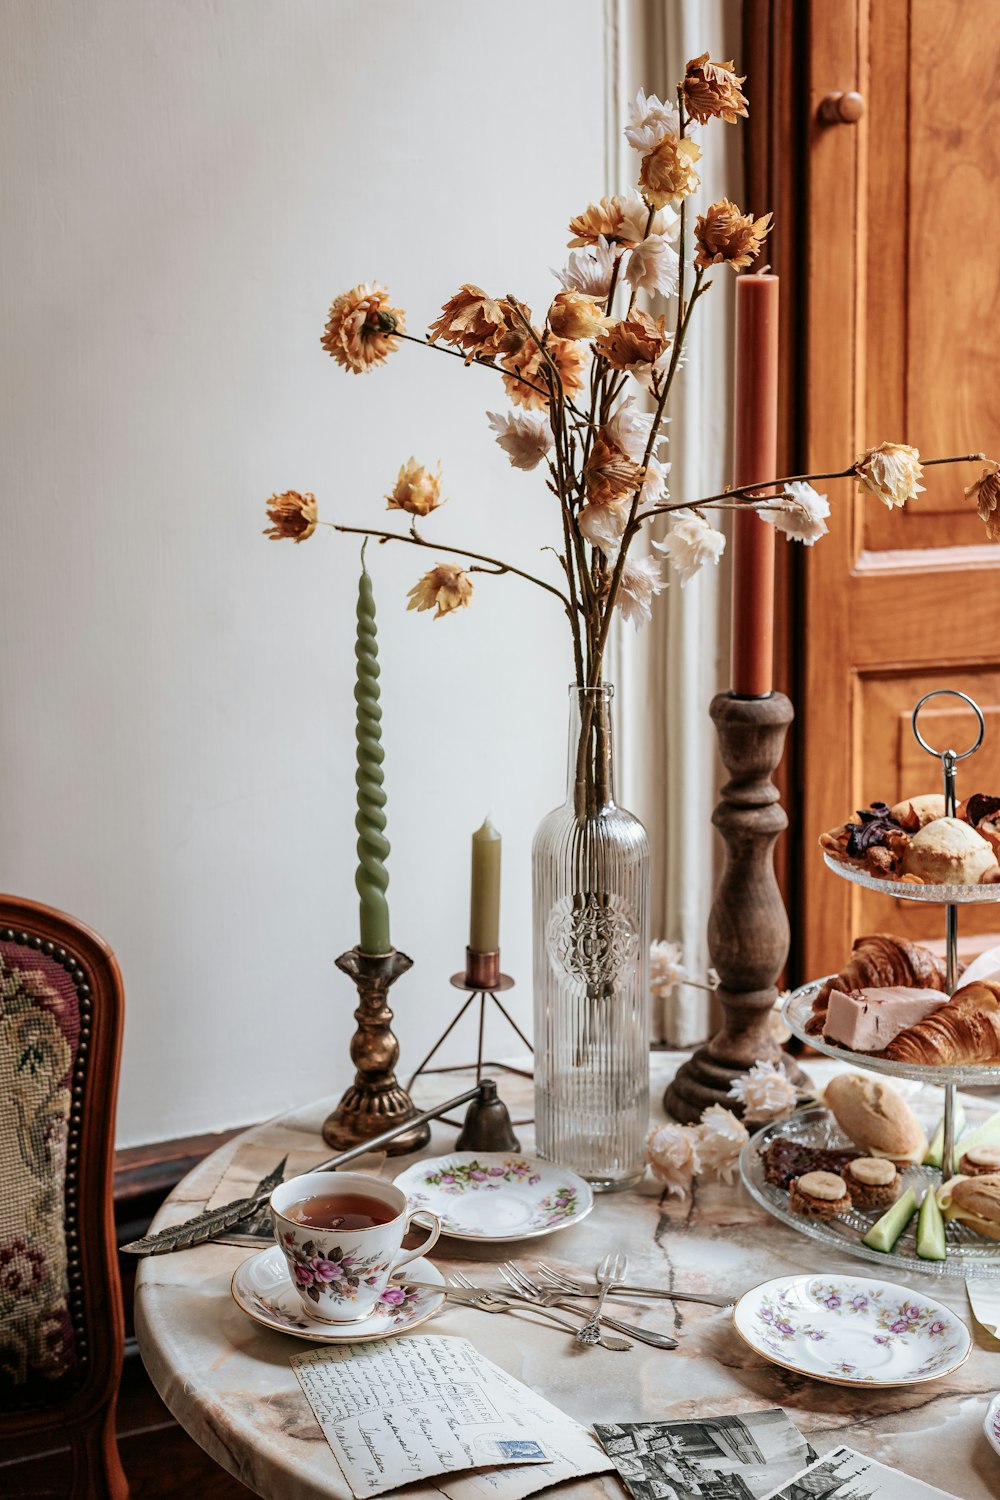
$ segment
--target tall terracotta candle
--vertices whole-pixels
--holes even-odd
[[[357,812],[356,817],[358,867],[356,875],[356,886],[360,900],[360,949],[367,954],[382,955],[390,952],[389,915],[386,893],[389,878],[384,864],[391,848],[385,834],[386,823],[382,765],[384,756],[381,740],[381,715],[374,598],[371,579],[362,562],[357,609],[356,661]]]
[[[472,836],[471,873],[471,910],[469,948],[476,953],[494,952],[499,949],[499,910],[500,906],[501,836],[487,816],[482,825]]]
[[[734,485],[744,485],[776,475],[777,430],[779,283],[776,275],[740,275],[736,284],[734,420]],[[753,697],[769,694],[773,689],[774,570],[775,528],[750,511],[734,514],[733,547],[732,650],[732,692],[737,696]]]

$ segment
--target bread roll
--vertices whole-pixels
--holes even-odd
[[[962,986],[947,1002],[921,1021],[901,1032],[885,1047],[884,1056],[895,1061],[949,1066],[970,1063],[990,1063],[1000,1060],[1000,984],[984,980]]]
[[[980,883],[984,875],[998,866],[991,844],[966,823],[956,818],[941,817],[929,823],[914,834],[902,857],[902,869],[905,874],[918,876],[927,883],[972,885]]]
[[[826,1089],[824,1101],[845,1133],[870,1156],[883,1157],[898,1162],[920,1163],[929,1145],[920,1124],[904,1099],[884,1079],[858,1074],[848,1074],[833,1079]]]

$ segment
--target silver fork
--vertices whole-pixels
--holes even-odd
[[[575,1302],[568,1300],[565,1294],[559,1290],[547,1291],[529,1278],[523,1271],[512,1262],[507,1262],[498,1266],[498,1273],[508,1286],[543,1307],[559,1306],[578,1313],[583,1311]],[[604,1325],[652,1347],[671,1350],[678,1348],[678,1341],[670,1335],[645,1329],[602,1314],[600,1321]]]
[[[600,1341],[600,1322],[603,1305],[610,1290],[616,1284],[621,1284],[626,1280],[628,1272],[628,1256],[617,1252],[614,1257],[605,1256],[597,1268],[595,1274],[600,1290],[595,1308],[584,1324],[577,1330],[576,1337],[580,1343],[590,1345]]]
[[[633,1295],[675,1301],[687,1301],[717,1307],[731,1307],[736,1299],[707,1293],[684,1292],[672,1289],[624,1285],[615,1289],[626,1297]],[[537,1263],[537,1270],[542,1280],[554,1289],[576,1296],[590,1297],[598,1295],[599,1290],[596,1285],[588,1287],[570,1276],[544,1263]]]
[[[550,1309],[542,1306],[525,1297],[509,1296],[477,1287],[461,1273],[454,1273],[449,1279],[449,1284],[476,1294],[474,1305],[481,1310],[493,1313],[512,1312],[520,1305],[532,1307],[544,1317],[575,1334],[578,1326],[569,1319],[564,1319]],[[625,1339],[599,1337],[595,1341],[605,1348],[618,1352],[630,1352],[633,1346],[631,1342]]]

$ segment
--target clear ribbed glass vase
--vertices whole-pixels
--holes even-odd
[[[544,818],[535,835],[532,851],[533,890],[534,1046],[536,1149],[541,1157],[569,1166],[602,1191],[628,1187],[641,1177],[649,1108],[649,847],[643,824],[615,803],[610,686],[583,689],[571,685],[567,800]]]

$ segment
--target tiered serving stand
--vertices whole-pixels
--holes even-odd
[[[811,1147],[850,1147],[851,1143],[825,1108],[807,1107],[757,1133],[743,1150],[740,1164],[743,1181],[751,1195],[775,1217],[801,1233],[837,1249],[886,1266],[933,1275],[1000,1279],[1000,1242],[991,1242],[957,1221],[946,1225],[947,1258],[942,1262],[917,1258],[915,1251],[916,1218],[889,1254],[869,1249],[860,1241],[880,1214],[855,1210],[827,1221],[806,1219],[789,1211],[787,1192],[766,1181],[763,1154],[778,1135]],[[941,1169],[918,1165],[903,1172],[903,1186],[912,1186],[919,1200],[926,1187],[937,1186],[955,1173],[956,1092],[963,1086],[1000,1085],[1000,1063],[953,1066],[911,1065],[848,1050],[807,1031],[814,999],[826,980],[821,978],[792,991],[782,1010],[791,1032],[820,1053],[860,1069],[915,1081],[927,1086],[911,1103],[934,1130],[942,1112],[932,1103],[937,1089],[943,1092],[944,1144]],[[949,688],[926,694],[915,706],[912,718],[913,732],[922,748],[942,762],[946,816],[956,816],[956,764],[976,752],[983,741],[985,726],[982,711],[972,698]],[[946,913],[946,985],[950,995],[958,985],[958,907],[1000,901],[1000,884],[983,886],[912,884],[880,879],[824,853],[824,859],[831,872],[864,888],[899,899],[944,905]],[[976,714],[980,730],[973,746],[962,752],[934,750],[921,735],[918,724],[920,710],[929,699],[945,695],[961,698]],[[970,1128],[996,1112],[996,1107],[970,1102],[964,1106]]]

